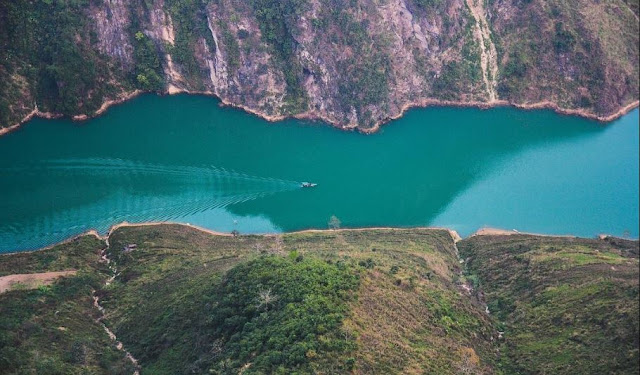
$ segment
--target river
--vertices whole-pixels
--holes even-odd
[[[118,222],[166,221],[188,223],[214,230],[265,233],[325,227],[333,214],[347,227],[380,226],[447,226],[465,236],[485,226],[551,234],[569,234],[589,237],[602,233],[638,238],[639,121],[638,109],[607,125],[580,118],[564,116],[546,110],[526,111],[515,109],[432,108],[414,109],[372,135],[341,131],[323,124],[297,120],[270,123],[237,109],[220,107],[216,98],[183,95],[164,97],[145,95],[110,109],[104,116],[84,122],[36,119],[0,139],[0,252],[40,248],[93,228],[103,233]],[[302,180],[319,184],[313,188],[299,188]]]

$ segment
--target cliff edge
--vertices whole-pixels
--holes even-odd
[[[373,131],[382,123],[401,115],[407,107],[438,104],[479,106],[514,105],[525,108],[544,107],[607,121],[636,106],[639,94],[638,65],[638,1],[553,0],[497,1],[461,0],[356,0],[348,2],[329,0],[130,0],[31,1],[22,0],[0,3],[0,128],[7,128],[34,115],[63,115],[81,119],[101,113],[110,103],[122,101],[141,91],[165,93],[190,92],[217,95],[225,104],[237,106],[270,120],[292,117],[319,119],[343,128]]]

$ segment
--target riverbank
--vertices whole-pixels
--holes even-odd
[[[0,256],[8,256],[14,254],[29,252],[37,252],[51,249],[55,247],[73,242],[85,236],[93,236],[109,245],[109,239],[113,233],[122,228],[151,227],[176,226],[191,229],[214,236],[227,237],[234,237],[238,235],[248,235],[266,237],[271,237],[288,235],[333,233],[383,231],[381,232],[424,230],[440,230],[447,231],[454,243],[464,240],[470,239],[477,236],[489,236],[491,237],[516,235],[538,237],[569,239],[588,239],[584,237],[569,235],[560,235],[526,232],[521,232],[514,229],[510,230],[497,228],[484,227],[479,229],[467,237],[460,236],[457,231],[444,227],[433,226],[411,227],[371,227],[349,228],[325,229],[307,229],[296,231],[267,233],[251,234],[238,233],[238,234],[216,231],[188,223],[173,222],[169,221],[132,223],[125,221],[111,226],[106,234],[102,235],[97,231],[93,229],[73,236],[60,242],[37,249],[29,250],[19,250],[0,254]],[[628,239],[606,234],[599,234],[596,238],[603,241],[611,238],[632,241],[638,241],[638,239]]]
[[[374,134],[384,125],[405,115],[408,110],[416,108],[439,107],[454,107],[488,109],[502,107],[511,107],[523,110],[551,110],[561,115],[576,116],[604,123],[612,122],[628,113],[640,105],[638,100],[629,103],[610,115],[598,115],[582,109],[563,108],[554,102],[546,101],[534,103],[514,103],[503,100],[495,100],[488,102],[469,101],[465,102],[451,101],[427,98],[405,103],[396,115],[386,118],[374,123],[372,127],[364,129],[358,127],[357,122],[345,125],[340,124],[323,113],[312,109],[305,112],[292,115],[270,115],[241,104],[231,102],[210,91],[192,91],[173,86],[159,95],[175,95],[179,94],[200,95],[214,97],[220,100],[220,105],[239,109],[270,122],[277,122],[289,119],[294,119],[323,122],[335,128],[343,130],[356,130],[364,134]],[[139,90],[135,90],[131,92],[125,92],[117,98],[105,101],[94,114],[81,114],[70,117],[74,121],[85,121],[105,114],[110,107],[121,104],[146,92]],[[36,117],[51,119],[66,117],[62,114],[38,111],[37,107],[19,122],[4,128],[0,128],[0,136],[4,135],[16,130],[25,123]]]
[[[566,235],[558,235],[538,233],[526,232],[522,232],[515,229],[508,230],[504,229],[487,227],[483,227],[472,234],[465,238],[470,238],[476,236],[503,236],[508,235],[524,235],[544,237],[567,238],[579,238],[578,236]],[[599,235],[599,237],[610,237],[607,235]]]
[[[105,236],[101,236],[94,231],[89,232],[94,232],[99,236],[97,237],[108,241],[108,239],[112,233],[121,228],[130,227],[144,227],[151,226],[174,225],[178,225],[186,227],[200,231],[206,233],[217,236],[233,236],[233,233],[227,233],[215,231],[198,226],[187,223],[170,222],[166,221],[162,222],[150,222],[130,223],[126,221],[114,225],[110,228]]]

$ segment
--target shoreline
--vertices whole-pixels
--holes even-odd
[[[548,234],[529,232],[522,232],[515,229],[508,230],[499,228],[488,227],[484,227],[479,229],[467,237],[468,238],[479,236],[506,236],[517,235],[536,236],[541,237],[564,238],[582,238],[574,235],[560,235]],[[609,236],[608,234],[603,236]]]
[[[105,236],[101,236],[96,232],[97,236],[101,239],[107,241],[108,246],[108,239],[117,229],[127,227],[139,227],[150,226],[173,225],[177,225],[191,228],[211,235],[218,236],[232,237],[233,235],[230,233],[221,232],[212,230],[202,227],[194,225],[187,223],[171,222],[167,221],[163,222],[148,222],[132,223],[124,221],[110,227]]]
[[[503,108],[510,107],[526,111],[545,110],[551,110],[558,114],[568,116],[574,116],[603,123],[609,123],[622,117],[640,106],[640,101],[636,100],[622,107],[614,113],[606,116],[602,116],[591,113],[581,109],[576,109],[562,108],[556,103],[549,101],[544,101],[533,103],[514,103],[504,100],[497,100],[490,102],[479,102],[475,101],[465,102],[452,101],[433,99],[423,99],[416,102],[411,102],[404,104],[399,113],[375,124],[371,129],[362,130],[361,132],[371,134],[375,133],[384,125],[392,121],[403,117],[408,110],[416,108],[441,107],[466,108],[477,108],[482,110],[486,110],[494,108]]]
[[[295,115],[269,115],[241,104],[233,103],[219,96],[213,91],[193,91],[172,86],[157,95],[174,95],[181,94],[209,96],[217,98],[222,106],[230,107],[242,110],[269,122],[277,122],[289,119],[305,120],[323,122],[337,129],[348,131],[355,130],[363,134],[373,134],[379,131],[381,127],[404,116],[408,110],[416,108],[442,107],[490,109],[495,108],[510,107],[527,111],[534,110],[551,110],[558,114],[568,116],[575,116],[603,123],[608,123],[618,119],[640,106],[640,100],[636,100],[622,107],[614,113],[606,116],[597,115],[581,109],[562,108],[556,103],[549,101],[544,101],[533,103],[514,103],[504,100],[497,100],[489,102],[482,102],[474,101],[464,102],[443,100],[428,98],[404,103],[397,114],[383,119],[375,123],[370,129],[359,129],[356,124],[341,125],[324,115],[312,109]],[[105,114],[110,107],[123,103],[145,93],[154,93],[137,90],[126,92],[114,99],[106,100],[95,113],[66,116],[58,113],[44,112],[39,111],[37,107],[15,124],[4,128],[0,128],[0,137],[18,129],[25,123],[36,117],[48,119],[69,118],[73,121],[80,122],[92,119]]]
[[[608,238],[617,238],[630,241],[640,241],[638,238],[624,238],[606,234],[599,234],[594,237],[583,237],[572,235],[561,235],[527,232],[521,232],[514,229],[510,230],[498,228],[484,227],[465,237],[461,237],[456,231],[450,228],[434,226],[418,226],[414,227],[365,227],[349,228],[327,229],[304,229],[295,231],[275,233],[254,233],[240,234],[240,236],[273,236],[294,234],[315,233],[331,233],[367,231],[377,231],[436,230],[443,230],[448,232],[454,243],[474,237],[479,236],[504,236],[515,235],[558,238],[575,239],[581,238],[586,239],[605,240]],[[105,241],[106,245],[109,246],[109,238],[117,229],[125,227],[139,227],[152,226],[173,225],[185,227],[214,236],[233,237],[232,233],[221,232],[212,230],[188,223],[173,222],[169,221],[132,223],[124,221],[110,227],[104,236],[100,235],[95,229],[91,229],[56,243],[35,249],[27,250],[18,250],[2,253],[0,253],[0,257],[3,256],[28,252],[35,252],[48,250],[56,246],[62,245],[76,240],[85,236],[93,236],[100,240]]]

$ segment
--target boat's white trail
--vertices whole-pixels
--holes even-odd
[[[20,204],[7,199],[0,203],[1,209],[14,211],[13,220],[0,222],[0,252],[41,247],[83,232],[89,229],[95,229],[103,233],[111,226],[120,222],[179,221],[195,214],[246,202],[277,193],[297,189],[301,186],[300,182],[276,178],[255,176],[215,166],[173,166],[116,159],[68,159],[45,162],[37,169],[31,169],[26,166],[18,166],[1,170],[0,175],[15,174],[15,176],[33,173],[47,173],[52,182],[51,186],[65,178],[67,187],[70,179],[74,182],[75,191],[61,193],[91,195],[97,187],[106,193],[85,200],[82,204],[43,211],[42,215],[29,215],[27,219],[20,214]],[[51,192],[52,199],[61,192]]]
[[[36,166],[17,166],[0,169],[0,173],[38,174],[44,171],[55,173],[86,175],[88,176],[103,175],[107,176],[112,175],[125,176],[129,175],[138,176],[142,175],[173,176],[203,180],[210,178],[227,178],[237,180],[261,182],[286,185],[300,185],[299,181],[288,180],[277,178],[256,176],[221,167],[211,165],[201,166],[186,166],[166,165],[147,162],[108,158],[90,158],[86,159],[56,159],[40,163]]]

